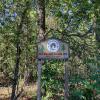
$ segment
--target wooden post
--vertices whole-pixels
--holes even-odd
[[[37,88],[37,100],[41,100],[41,80],[42,68],[42,64],[41,60],[38,60],[38,67],[37,65],[38,69],[38,75]]]
[[[68,100],[69,93],[68,86],[68,74],[67,67],[67,63],[64,59],[64,77],[65,81],[64,88],[65,89],[64,94],[64,100]]]

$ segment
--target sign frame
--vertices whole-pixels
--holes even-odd
[[[54,38],[49,38],[49,39],[42,41],[38,43],[38,50],[37,57],[38,59],[47,60],[68,60],[69,56],[69,44],[65,42],[62,41],[62,40]],[[52,49],[49,47],[51,46],[54,45],[56,46]]]
[[[66,61],[68,60],[69,56],[69,44],[65,42],[62,41],[62,40],[54,38],[48,38],[50,39],[45,40],[38,43],[38,49],[37,47],[38,51],[37,56],[38,62],[38,66],[37,64],[38,69],[38,73],[36,74],[38,74],[37,87],[37,100],[41,100],[42,95],[41,94],[41,81],[42,67],[42,61],[49,60],[59,60],[64,61],[64,69],[65,67],[64,72],[64,77],[65,81],[64,90],[64,100],[68,100],[69,95],[68,82],[68,78],[67,65]],[[39,49],[39,45],[43,44],[41,43],[45,43],[42,45],[47,49],[45,50],[49,51],[49,54],[51,53],[51,55],[49,55],[48,56],[47,58],[47,55],[46,55],[40,56],[41,50],[44,50],[40,48]],[[61,45],[59,45],[62,43],[63,43],[65,47],[64,52],[61,51]],[[67,56],[66,57],[62,57],[65,55],[60,54],[62,55],[58,54],[60,55],[57,54],[56,56],[54,55],[52,55],[57,53],[67,53]],[[46,45],[45,44],[46,40],[47,42]],[[52,42],[48,42],[50,40],[50,41]],[[51,40],[55,40],[53,41],[51,41]],[[44,53],[44,52],[45,51],[41,52]],[[59,43],[57,42],[60,42],[60,44]],[[53,48],[52,46],[53,44]],[[61,52],[58,52],[59,51]]]

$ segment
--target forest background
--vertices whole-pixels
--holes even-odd
[[[69,100],[95,100],[100,93],[100,0],[44,0],[1,0],[0,3],[0,89],[5,87],[10,88],[13,84],[12,91],[15,86],[16,97],[20,98],[23,97],[31,98],[34,100],[36,99],[36,91],[30,90],[25,91],[23,88],[28,84],[31,88],[36,88],[37,76],[37,47],[39,38],[47,39],[52,37],[60,39],[68,43],[70,47],[70,57],[68,61],[68,66],[67,66],[69,81]],[[57,61],[50,61],[46,60],[48,61],[43,62],[42,71],[42,82],[41,86],[42,90],[42,100],[63,100],[64,98],[63,93],[64,95],[64,87],[63,89],[64,81],[64,71],[63,62]],[[43,33],[39,34],[40,27],[38,27],[39,21],[43,26]],[[11,91],[5,96],[5,100],[11,96]],[[38,15],[44,15],[39,19]],[[36,9],[40,6],[41,9]],[[31,86],[35,85],[35,87],[32,87]],[[2,89],[0,91],[2,94]],[[4,96],[3,99],[4,100]]]

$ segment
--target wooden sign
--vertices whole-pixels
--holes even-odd
[[[49,39],[47,40],[42,42],[38,44],[38,59],[59,59],[63,60],[64,58],[64,60],[68,59],[69,55],[67,54],[69,53],[68,44],[57,39]]]

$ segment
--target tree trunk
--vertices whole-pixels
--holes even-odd
[[[94,10],[95,10],[94,15],[95,13],[94,24],[94,29],[96,36],[96,44],[97,48],[96,52],[97,58],[97,66],[99,70],[100,68],[99,69],[100,63],[100,1],[98,0],[96,0]]]
[[[97,68],[98,72],[100,69],[99,65],[100,67],[100,18],[99,16],[96,20],[96,25],[95,29],[96,37],[96,44],[97,48],[96,52],[97,62]],[[98,73],[98,79],[99,77],[99,71]]]
[[[38,42],[42,41],[45,37],[44,38],[45,34],[45,0],[37,0],[37,6],[38,20],[38,38],[37,36]]]
[[[16,88],[18,81],[19,74],[18,76],[19,72],[19,68],[20,60],[20,35],[22,32],[22,28],[24,20],[26,16],[25,15],[29,7],[29,2],[26,2],[26,9],[23,11],[20,24],[17,29],[16,38],[16,50],[17,48],[16,55],[16,63],[14,73],[14,77],[13,81],[12,88],[11,100],[16,100],[17,98],[16,97],[18,97],[19,93],[17,96],[16,95]]]
[[[16,90],[16,87],[18,80],[19,67],[20,57],[20,48],[19,44],[21,43],[17,42],[17,46],[16,49],[17,47],[16,60],[16,64],[15,69],[13,82],[12,91],[11,100],[15,100],[16,96],[15,94]]]
[[[45,36],[44,38],[45,32],[45,0],[37,0],[37,6],[38,20],[38,29],[37,38],[37,42],[42,42],[40,41],[44,40]],[[37,80],[38,84],[37,82],[38,87],[37,92],[37,100],[41,100],[41,73],[42,69],[41,60],[38,60],[38,67],[37,65],[38,69],[38,82]]]

